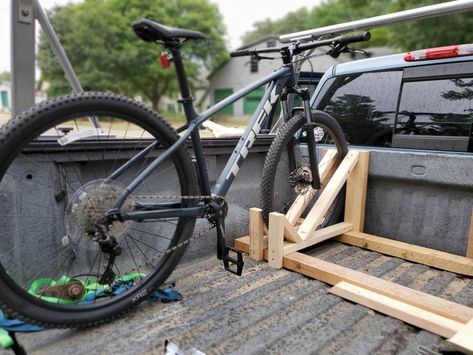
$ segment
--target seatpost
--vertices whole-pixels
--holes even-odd
[[[187,79],[180,50],[181,46],[181,42],[166,43],[166,48],[170,50],[172,54],[176,73],[180,87],[181,97],[179,101],[183,106],[188,124],[192,124],[192,121],[198,116],[194,109],[192,96],[191,96]],[[191,136],[196,161],[199,168],[197,169],[200,188],[203,195],[207,196],[211,195],[210,183],[206,166],[206,162],[198,129],[193,129]]]
[[[171,44],[166,44],[166,48],[170,50],[172,55],[176,73],[177,76],[181,94],[181,99],[179,102],[183,104],[184,111],[188,120],[193,118],[197,115],[193,106],[193,99],[191,95],[184,67],[180,49],[181,49],[181,42],[176,42]]]

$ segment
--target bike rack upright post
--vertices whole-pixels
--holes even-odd
[[[83,91],[82,86],[66,53],[60,42],[48,17],[38,0],[12,0],[12,19],[11,23],[12,41],[12,81],[13,115],[33,105],[34,101],[35,75],[35,19],[38,21],[51,48],[65,74],[67,80],[75,92],[79,92]],[[99,123],[95,117],[88,118],[95,128],[100,128]]]
[[[33,105],[35,96],[35,24],[33,0],[11,0],[11,70],[12,116]]]

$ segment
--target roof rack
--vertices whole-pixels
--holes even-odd
[[[473,10],[473,0],[457,0],[444,3],[417,8],[379,16],[324,27],[283,35],[279,38],[281,42],[304,41],[315,39],[323,35],[331,35],[358,30],[370,29],[377,27],[385,26],[391,24],[433,17],[466,11]]]

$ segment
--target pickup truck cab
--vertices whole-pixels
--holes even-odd
[[[341,125],[350,144],[364,146],[391,147],[463,152],[473,152],[473,136],[472,132],[473,112],[473,44],[428,49],[376,58],[365,59],[333,66],[324,74],[316,88],[311,103],[312,107],[330,113]]]

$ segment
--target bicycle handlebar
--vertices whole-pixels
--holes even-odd
[[[259,49],[255,48],[255,49],[244,50],[240,50],[234,51],[230,53],[230,57],[235,57],[246,56],[255,55],[261,53],[271,53],[280,52],[282,48],[288,48],[286,47],[272,47],[274,48],[263,49]]]
[[[296,43],[290,46],[266,48],[259,49],[257,48],[245,50],[241,50],[235,51],[230,53],[230,57],[251,56],[256,55],[262,53],[278,53],[284,50],[287,50],[292,47],[292,55],[296,55],[304,51],[315,48],[323,46],[340,44],[344,45],[357,42],[368,41],[371,37],[370,32],[366,32],[361,34],[342,36],[320,41],[315,41],[307,43],[300,44]]]

